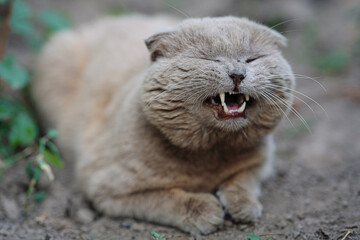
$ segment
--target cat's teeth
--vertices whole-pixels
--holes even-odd
[[[242,113],[245,109],[246,105],[246,101],[245,100],[239,109],[238,107],[238,112]]]
[[[226,113],[230,112],[229,111],[225,102],[225,93],[223,92],[219,94],[221,102],[221,106],[222,105],[225,112]]]
[[[244,94],[246,102],[247,100],[248,102],[250,98],[248,94]]]

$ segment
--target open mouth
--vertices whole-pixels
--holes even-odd
[[[210,97],[205,100],[204,105],[216,111],[215,117],[219,119],[237,118],[239,117],[246,118],[246,109],[252,105],[252,100],[248,94],[244,94],[237,92],[222,92],[215,96]]]

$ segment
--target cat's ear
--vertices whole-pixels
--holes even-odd
[[[267,28],[267,32],[271,34],[269,34],[271,43],[277,46],[278,47],[286,47],[287,45],[287,38],[280,33],[275,30]]]
[[[173,35],[174,35],[174,31],[169,30],[171,31],[165,31],[157,33],[151,36],[145,40],[145,43],[147,47],[150,52],[152,61],[156,61],[159,57],[164,57],[168,51],[169,51],[172,44],[171,40]]]

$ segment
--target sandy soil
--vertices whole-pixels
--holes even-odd
[[[237,224],[226,221],[222,229],[215,233],[207,236],[190,236],[174,229],[130,219],[116,218],[109,218],[94,211],[91,205],[72,189],[71,178],[71,163],[67,163],[65,168],[56,171],[57,180],[51,184],[43,178],[38,190],[47,191],[47,196],[41,204],[31,203],[27,221],[22,216],[22,207],[28,182],[23,170],[22,161],[6,173],[0,185],[0,239],[147,239],[151,239],[150,232],[166,233],[168,239],[245,239],[245,234],[252,233],[265,237],[272,236],[276,240],[285,239],[298,240],[305,239],[318,240],[322,239],[351,240],[360,239],[360,70],[360,56],[352,55],[351,61],[345,69],[334,74],[325,73],[314,67],[301,52],[306,52],[305,27],[310,15],[314,24],[323,26],[318,33],[319,48],[330,49],[334,46],[342,45],[360,53],[352,47],[359,35],[359,25],[355,25],[347,17],[348,10],[354,8],[356,1],[348,1],[340,6],[335,1],[325,4],[321,1],[308,1],[302,4],[297,1],[269,1],[272,5],[259,1],[255,1],[243,8],[235,1],[228,0],[221,4],[211,0],[205,9],[201,9],[201,0],[193,5],[200,9],[197,13],[186,0],[176,7],[194,16],[229,14],[248,15],[260,20],[278,11],[287,19],[299,18],[287,24],[284,31],[288,31],[289,47],[285,52],[294,68],[294,72],[310,76],[320,76],[319,80],[326,88],[326,92],[314,81],[299,77],[297,90],[309,96],[322,105],[326,113],[315,103],[299,94],[315,111],[315,116],[304,103],[296,100],[295,107],[309,123],[311,131],[306,130],[295,115],[290,115],[290,122],[286,118],[276,132],[277,151],[276,174],[264,184],[261,200],[264,206],[263,217],[253,225]],[[84,1],[75,1],[73,6],[70,0],[58,1],[34,0],[29,2],[37,8],[56,7],[68,13],[75,23],[83,22],[97,15],[105,14],[108,9],[120,3],[113,1]],[[142,10],[141,1],[122,1],[122,7],[126,9]],[[90,15],[82,13],[77,14],[76,9],[85,4]],[[161,4],[148,8],[148,12],[164,10]],[[341,38],[332,34],[337,30]]]

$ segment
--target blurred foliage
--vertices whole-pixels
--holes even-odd
[[[25,1],[21,0],[14,0],[12,6],[10,21],[10,26],[12,33],[16,34],[21,36],[31,48],[35,49],[39,49],[48,36],[53,33],[57,31],[62,30],[69,27],[69,23],[67,19],[61,14],[55,11],[51,10],[46,10],[39,13],[34,12]]]
[[[13,160],[14,162],[13,156],[17,150],[17,147],[25,147],[33,143],[38,135],[38,128],[33,118],[30,114],[26,107],[19,102],[10,98],[0,97],[0,139],[1,143],[0,152],[1,159],[5,162],[5,167],[8,165],[12,165]]]
[[[26,70],[22,67],[14,62],[14,57],[12,56],[5,56],[0,63],[0,77],[9,84],[14,89],[18,89],[22,88],[27,85],[27,84],[29,80],[29,76]]]
[[[33,198],[36,203],[40,203],[45,199],[46,195],[46,193],[44,192],[38,192],[34,194],[33,197]]]
[[[317,65],[319,69],[325,72],[330,73],[336,73],[341,72],[347,68],[350,64],[351,60],[351,56],[348,51],[341,49],[335,49],[327,53],[321,55],[317,61]]]
[[[253,234],[248,234],[245,236],[247,240],[263,240],[260,236]],[[274,238],[270,236],[270,237],[265,238],[264,240],[269,240],[274,239]]]
[[[5,91],[1,91],[0,98],[0,177],[9,168],[18,161],[26,161],[25,172],[29,177],[30,181],[24,206],[25,213],[27,212],[27,208],[30,198],[35,191],[36,185],[43,173],[45,173],[51,181],[54,177],[50,166],[62,167],[63,163],[59,155],[58,149],[52,141],[57,135],[56,130],[48,130],[45,136],[39,138],[39,128],[28,106],[26,97],[27,87],[30,80],[29,71],[17,63],[14,55],[6,55],[5,47],[11,33],[21,37],[30,48],[35,50],[39,49],[44,41],[53,33],[69,27],[69,23],[63,15],[53,10],[48,10],[38,13],[34,12],[26,2],[22,0],[0,0],[0,8],[5,10],[5,15],[0,16],[1,37],[2,48],[0,51],[0,89],[8,89]],[[41,202],[46,195],[42,191],[34,194],[34,202]]]
[[[40,22],[42,23],[46,30],[48,34],[53,34],[53,33],[70,27],[69,23],[63,15],[55,11],[51,10],[47,10],[40,13],[39,18]]]
[[[118,6],[113,6],[108,10],[108,14],[112,16],[118,16],[127,14],[131,13],[131,12],[125,9],[120,5],[116,5]]]
[[[317,67],[318,70],[325,74],[338,74],[344,72],[350,65],[353,55],[346,49],[350,49],[351,46],[347,46],[347,48],[340,46],[333,48],[325,49],[318,37],[319,27],[313,22],[309,22],[305,25],[304,30],[303,38],[304,48],[302,49],[302,53],[306,60],[313,66]]]
[[[39,47],[41,43],[41,39],[40,35],[38,31],[34,26],[34,22],[32,21],[33,13],[30,8],[25,1],[21,0],[17,0],[13,1],[11,14],[10,21],[10,27],[12,32],[21,36],[26,40],[28,44],[35,48]]]
[[[165,239],[166,235],[167,234],[163,234],[161,235],[156,232],[151,232],[151,235],[154,240],[160,240]]]

